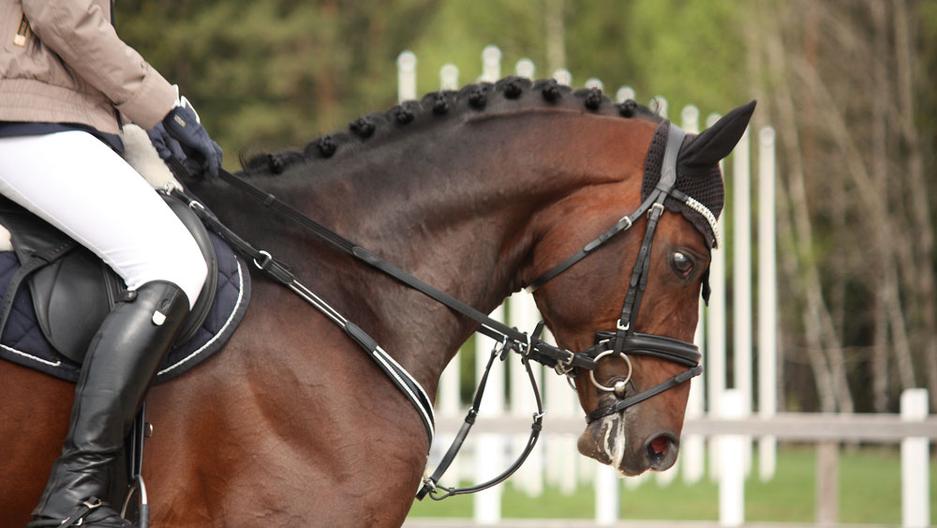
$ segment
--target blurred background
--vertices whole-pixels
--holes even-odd
[[[462,85],[482,76],[481,49],[491,44],[501,49],[504,76],[520,58],[532,59],[540,78],[566,68],[578,88],[589,78],[600,78],[612,98],[619,86],[629,86],[644,105],[655,95],[666,96],[672,119],[679,122],[679,109],[694,104],[701,116],[726,111],[755,97],[759,102],[751,130],[772,126],[776,134],[775,222],[777,255],[777,412],[898,413],[904,389],[925,388],[930,409],[937,409],[937,295],[934,239],[937,187],[937,1],[885,0],[814,1],[810,0],[531,0],[389,0],[379,1],[303,0],[127,0],[116,3],[117,31],[193,101],[208,129],[225,149],[227,168],[238,169],[238,155],[302,145],[325,133],[343,128],[357,116],[388,108],[397,102],[397,57],[406,49],[416,54],[417,96],[440,88],[439,68],[448,63],[458,66]],[[838,520],[846,522],[892,524],[902,523],[902,480],[897,443],[870,445],[854,440],[838,451]],[[812,444],[785,443],[778,455],[777,475],[747,483],[749,519],[798,522],[815,521],[819,455]],[[622,489],[621,518],[717,519],[718,474],[709,462],[708,480],[646,484]],[[589,469],[576,473],[585,484],[570,491],[551,485],[537,495],[507,485],[502,501],[504,517],[595,518],[597,505]],[[441,505],[417,505],[413,516],[473,516],[471,498]],[[726,258],[726,326],[729,337],[736,329],[733,273],[738,260]],[[733,254],[735,188],[728,177],[729,203],[724,214],[728,243],[723,251]],[[462,403],[471,389],[474,359],[471,346],[461,357]],[[738,340],[726,341],[726,383],[734,385]],[[933,452],[929,453],[931,516],[936,509]]]

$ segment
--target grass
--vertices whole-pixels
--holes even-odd
[[[839,460],[839,520],[845,523],[899,524],[901,513],[900,459],[897,448],[872,448],[854,449],[842,448]],[[793,522],[813,522],[815,515],[815,450],[807,446],[783,446],[778,452],[778,469],[774,480],[763,483],[752,477],[746,484],[746,519],[752,521]],[[679,477],[666,487],[650,478],[635,489],[621,488],[621,518],[639,520],[716,520],[718,516],[718,485],[706,479],[694,485],[685,485]],[[509,484],[503,487],[502,516],[506,518],[594,518],[594,492],[590,484],[582,485],[571,495],[564,494],[557,489],[548,487],[540,497],[529,497]],[[414,504],[410,516],[415,517],[451,517],[472,518],[472,498],[461,496],[439,502],[428,501]],[[932,457],[930,465],[930,507],[932,524],[937,524],[937,464]]]

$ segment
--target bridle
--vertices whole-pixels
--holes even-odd
[[[616,414],[683,383],[702,373],[701,354],[695,344],[663,336],[637,332],[633,327],[649,278],[651,248],[658,223],[664,211],[664,201],[669,197],[682,201],[695,210],[706,208],[685,194],[674,188],[677,174],[677,158],[686,133],[676,126],[670,123],[662,164],[660,177],[656,186],[632,213],[623,217],[613,226],[585,245],[580,251],[561,262],[531,282],[529,289],[535,290],[564,272],[616,236],[629,230],[642,215],[648,214],[647,227],[630,277],[626,296],[614,331],[597,331],[594,345],[582,352],[596,362],[609,357],[620,357],[628,365],[628,375],[608,387],[596,381],[593,370],[589,372],[589,380],[600,391],[613,393],[618,401],[594,410],[587,415],[588,424],[607,415]],[[630,357],[635,355],[654,357],[685,366],[686,370],[657,385],[636,394],[628,395],[627,391],[632,372]],[[559,373],[570,374],[576,369],[570,368]]]
[[[433,474],[425,478],[416,498],[428,495],[437,500],[456,495],[477,492],[502,482],[520,467],[535,445],[542,429],[543,409],[538,387],[529,362],[534,361],[553,368],[560,374],[570,376],[582,370],[589,371],[592,382],[599,390],[613,393],[618,401],[588,413],[587,422],[622,411],[689,380],[702,372],[700,352],[695,345],[668,337],[639,333],[632,328],[648,281],[651,245],[667,197],[679,200],[706,217],[715,232],[715,219],[705,206],[675,188],[677,159],[686,133],[670,123],[659,182],[635,211],[624,217],[577,252],[530,283],[529,289],[534,290],[552,280],[619,234],[628,231],[642,215],[648,214],[648,224],[629,283],[623,307],[615,331],[597,331],[595,345],[577,354],[541,339],[542,322],[529,334],[508,326],[426,283],[322,225],[239,176],[220,170],[221,179],[254,198],[258,203],[292,220],[300,227],[337,249],[478,323],[478,332],[496,341],[462,428]],[[522,453],[505,472],[484,483],[465,488],[444,488],[437,483],[460,449],[477,416],[490,369],[497,358],[504,359],[511,351],[521,356],[534,394],[537,410],[533,417],[529,439]],[[325,315],[361,347],[418,411],[431,445],[434,437],[435,419],[430,399],[417,381],[359,326],[346,318],[322,298],[297,279],[288,266],[264,250],[258,249],[228,228],[197,199],[184,191],[176,189],[174,193],[185,199],[210,229],[229,242],[234,249],[252,261],[259,270],[288,288]],[[686,370],[662,383],[633,395],[627,395],[631,354],[660,358],[685,366]],[[598,382],[592,373],[599,361],[612,356],[622,357],[629,366],[628,377],[609,387]],[[188,171],[181,164],[169,162],[173,171],[186,176]]]

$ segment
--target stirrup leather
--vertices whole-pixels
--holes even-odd
[[[104,503],[100,498],[94,497],[90,497],[77,506],[73,512],[58,525],[63,528],[83,526],[85,517],[97,509],[104,505]]]

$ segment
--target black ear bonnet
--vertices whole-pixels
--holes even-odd
[[[689,196],[704,206],[718,220],[724,206],[725,196],[722,176],[717,163],[705,171],[689,170],[678,160],[675,189]],[[642,202],[653,191],[661,175],[661,169],[670,123],[666,122],[657,127],[646,158],[641,194]],[[699,212],[691,208],[685,203],[672,197],[667,197],[664,203],[667,210],[682,214],[702,234],[710,248],[716,247],[718,238],[708,220]],[[686,151],[699,136],[687,134],[680,151]]]
[[[723,210],[725,199],[724,185],[718,163],[730,153],[744,133],[755,108],[755,100],[734,109],[720,119],[712,126],[698,135],[686,135],[677,159],[677,173],[674,188],[678,195],[682,193],[693,200],[681,200],[668,195],[664,203],[668,210],[680,213],[696,227],[706,240],[711,249],[718,245],[718,235],[715,224]],[[657,129],[651,143],[645,163],[645,171],[642,186],[642,201],[652,192],[659,180],[670,124],[664,121]]]

